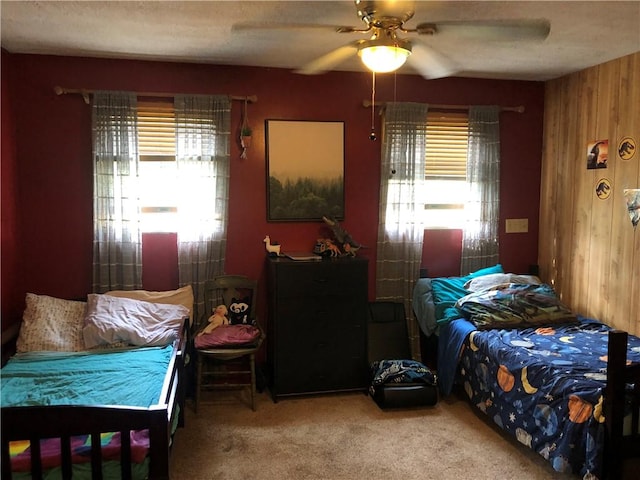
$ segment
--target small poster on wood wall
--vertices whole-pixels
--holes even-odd
[[[608,140],[601,140],[592,142],[587,145],[587,169],[607,168],[608,152]]]
[[[640,221],[640,189],[624,189],[624,195],[626,204],[631,221],[634,228],[635,229]]]
[[[602,178],[597,182],[596,189],[596,194],[598,198],[602,200],[606,200],[610,196],[611,192],[611,181],[606,178]]]
[[[634,156],[636,148],[636,144],[635,140],[631,137],[625,137],[619,142],[618,149],[618,154],[622,160],[630,160]]]

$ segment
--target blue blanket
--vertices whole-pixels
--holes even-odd
[[[16,406],[41,405],[117,405],[139,407],[147,407],[158,403],[163,383],[173,351],[172,344],[162,347],[145,347],[122,351],[114,350],[74,353],[42,352],[16,355],[0,370],[1,394],[1,407]]]
[[[463,343],[469,334],[477,328],[465,319],[456,319],[444,324],[440,326],[440,331],[438,349],[438,384],[441,392],[445,397],[451,393],[455,380],[461,350]]]
[[[611,328],[594,320],[581,318],[581,323],[517,329],[497,329],[471,332],[466,336],[460,362],[459,379],[472,403],[504,430],[548,460],[556,471],[579,473],[585,478],[601,478],[604,435],[603,393],[606,383],[608,332]],[[640,337],[629,336],[628,361],[640,363]]]

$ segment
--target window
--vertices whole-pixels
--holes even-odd
[[[137,117],[138,123],[139,178],[142,227],[142,232],[177,232],[177,224],[178,202],[176,196],[179,190],[175,185],[177,174],[175,120],[174,103],[166,100],[154,101],[139,101]]]
[[[426,228],[463,228],[463,218],[464,208],[467,198],[466,167],[467,163],[468,133],[468,112],[428,112],[427,123],[425,165],[425,186],[423,190],[424,209],[425,213],[424,220]]]

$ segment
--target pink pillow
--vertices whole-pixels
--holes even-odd
[[[196,348],[202,349],[211,348],[217,348],[247,346],[254,344],[260,336],[260,331],[256,326],[241,324],[234,325],[223,325],[219,326],[211,332],[203,335],[196,336],[194,343]]]

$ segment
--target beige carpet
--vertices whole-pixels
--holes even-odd
[[[171,458],[171,479],[264,480],[287,479],[339,480],[486,479],[498,480],[515,479],[577,479],[575,476],[558,474],[538,455],[504,436],[475,414],[467,403],[454,395],[432,407],[387,411],[380,410],[371,398],[360,393],[288,398],[274,404],[267,393],[258,394],[257,412],[252,412],[241,392],[208,392],[207,398],[216,402],[202,405],[197,416],[190,407],[186,412],[187,427],[177,432]]]

